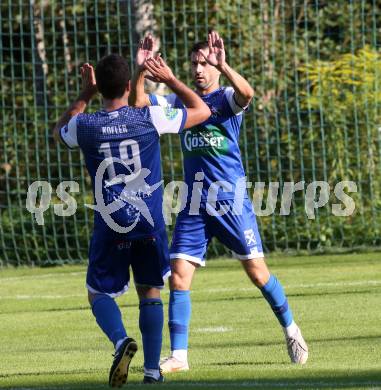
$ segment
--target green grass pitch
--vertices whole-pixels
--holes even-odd
[[[198,270],[195,277],[192,295],[193,313],[191,323],[189,359],[192,371],[168,375],[162,389],[287,389],[381,389],[381,253],[363,254],[293,257],[272,257],[267,261],[270,267],[284,285],[297,322],[301,327],[310,349],[310,359],[305,367],[290,365],[280,327],[258,290],[251,285],[237,261],[227,260],[209,261],[206,268]],[[112,346],[98,328],[87,304],[84,266],[66,266],[57,268],[5,269],[0,271],[0,389],[107,389],[108,372],[112,359]],[[133,290],[119,299],[129,335],[139,340],[137,298]],[[141,347],[131,365],[128,389],[142,389],[142,352]],[[169,336],[165,325],[163,355],[169,352]],[[166,288],[163,295],[167,313],[168,292]]]

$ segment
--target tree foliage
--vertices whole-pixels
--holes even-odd
[[[333,186],[340,180],[354,180],[360,189],[356,197],[356,213],[350,218],[333,217],[328,207],[320,210],[312,221],[306,217],[303,192],[295,193],[290,217],[279,216],[279,201],[274,215],[259,218],[265,244],[268,249],[322,249],[330,247],[379,244],[380,208],[379,202],[380,176],[379,88],[380,62],[378,51],[378,32],[381,25],[381,9],[378,1],[357,0],[328,1],[322,0],[214,0],[174,1],[152,0],[153,12],[146,0],[112,2],[103,0],[93,2],[36,0],[28,2],[0,2],[0,80],[1,123],[0,140],[0,258],[5,263],[38,262],[85,258],[92,216],[83,205],[91,198],[90,185],[80,153],[57,147],[52,139],[51,130],[59,115],[79,91],[80,84],[78,68],[85,60],[94,64],[106,53],[117,52],[126,56],[132,63],[138,36],[151,26],[160,38],[160,51],[180,78],[191,85],[188,57],[190,48],[195,41],[206,39],[208,30],[216,29],[224,39],[229,63],[246,77],[255,88],[256,96],[246,116],[241,136],[242,157],[250,181],[280,182],[280,188],[287,182],[326,180]],[[64,219],[54,216],[50,208],[44,229],[37,225],[25,208],[27,186],[36,179],[50,181],[54,189],[61,180],[78,179],[81,189],[76,198],[80,207],[76,216]],[[178,138],[162,137],[163,172],[166,181],[182,179],[182,160]],[[213,245],[211,251],[216,254],[225,253],[219,245]],[[92,103],[91,110],[99,108],[100,101]],[[139,22],[141,15],[145,15],[143,28]]]

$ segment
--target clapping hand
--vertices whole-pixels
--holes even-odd
[[[221,70],[224,66],[226,62],[225,52],[223,39],[219,35],[216,31],[211,31],[208,35],[208,40],[209,52],[207,56],[200,50],[199,52],[210,65],[214,66],[218,69]]]
[[[139,44],[136,56],[136,62],[137,66],[141,69],[145,69],[145,63],[148,59],[153,57],[153,52],[154,40],[152,35],[148,34],[144,39],[139,42]]]
[[[80,69],[80,71],[82,79],[82,92],[85,94],[90,98],[96,94],[97,90],[95,74],[93,66],[88,63],[85,63]]]

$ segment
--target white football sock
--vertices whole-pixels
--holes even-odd
[[[186,363],[187,361],[187,350],[185,349],[181,349],[177,350],[173,350],[171,354],[171,356],[175,358],[181,362]]]
[[[127,337],[126,337],[124,338],[123,338],[117,341],[116,345],[115,346],[115,351],[117,351],[120,346]]]
[[[144,375],[147,376],[151,377],[157,380],[160,376],[160,372],[159,369],[149,369],[145,367],[144,368]]]
[[[284,328],[283,329],[284,332],[286,337],[291,337],[295,334],[298,329],[298,327],[294,321],[292,321],[292,322],[288,327]]]

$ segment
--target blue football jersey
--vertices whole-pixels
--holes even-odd
[[[230,87],[222,87],[209,94],[201,97],[211,110],[212,115],[203,123],[181,133],[181,144],[184,160],[184,169],[185,181],[188,186],[188,199],[192,194],[193,183],[197,180],[203,181],[201,200],[206,201],[208,197],[208,192],[211,200],[221,200],[234,199],[237,182],[245,183],[245,174],[241,158],[239,146],[239,138],[243,109],[235,102],[234,89]],[[164,96],[150,95],[150,101],[153,106],[157,105],[165,107],[183,108],[183,104],[175,94]],[[247,197],[245,185],[240,190],[244,197]]]
[[[60,133],[61,139],[69,148],[80,147],[83,153],[87,169],[91,178],[94,197],[94,229],[107,231],[112,230],[122,233],[126,233],[129,238],[140,238],[149,236],[165,227],[162,211],[163,195],[161,181],[161,165],[159,136],[164,133],[178,133],[183,129],[187,114],[185,109],[164,108],[157,106],[138,108],[124,106],[117,110],[109,112],[103,110],[89,114],[85,113],[74,116],[67,125],[61,128]]]

